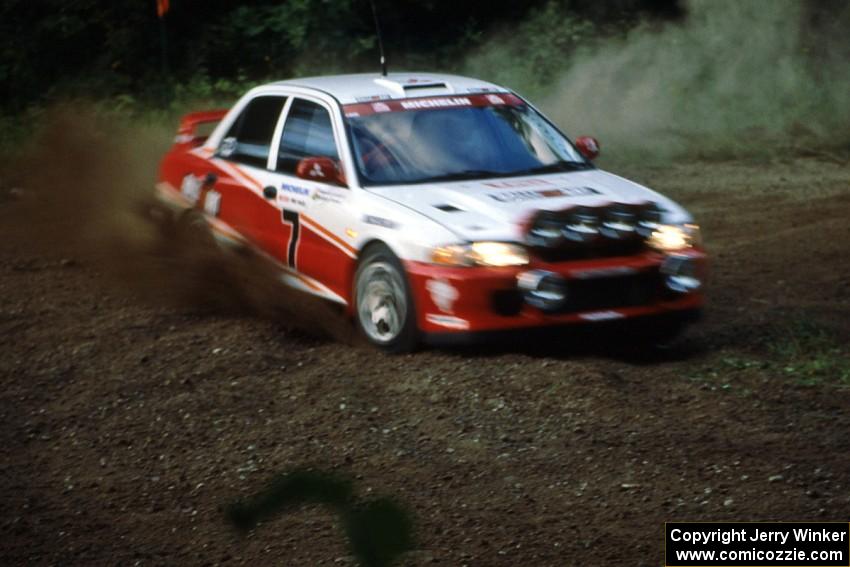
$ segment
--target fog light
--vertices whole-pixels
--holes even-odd
[[[590,243],[596,240],[600,235],[599,229],[600,219],[598,211],[589,207],[579,207],[570,211],[566,222],[561,232],[565,238],[573,242],[580,243]]]
[[[696,264],[691,258],[684,256],[669,256],[662,265],[661,272],[665,277],[665,284],[667,288],[677,293],[691,293],[699,290],[702,286],[702,282],[699,278],[697,273]]]
[[[553,247],[560,244],[563,240],[562,227],[563,229],[563,221],[550,212],[547,211],[540,214],[538,219],[534,223],[529,232],[528,237],[528,243],[535,246]]]
[[[525,300],[528,304],[545,311],[554,311],[563,306],[567,299],[567,282],[559,275],[552,272],[541,270],[533,270],[517,275],[518,286],[522,293]]]
[[[637,216],[633,207],[621,204],[615,204],[608,208],[604,211],[600,228],[600,233],[609,238],[620,240],[630,238],[637,235]]]

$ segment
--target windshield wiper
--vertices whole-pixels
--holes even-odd
[[[528,175],[584,170],[592,167],[592,165],[586,162],[563,161],[559,161],[553,163],[519,171],[511,172],[511,175]]]
[[[499,177],[510,175],[510,173],[487,170],[465,170],[463,171],[450,173],[429,177],[421,178],[410,182],[413,183],[422,183],[446,181],[455,181]]]
[[[483,179],[501,177],[508,177],[583,170],[593,167],[589,163],[583,162],[560,161],[554,163],[528,169],[511,171],[476,170],[467,170],[429,177],[425,177],[407,182],[410,183],[426,183],[446,181],[455,181]]]

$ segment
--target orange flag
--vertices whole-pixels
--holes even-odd
[[[164,18],[165,14],[169,11],[169,0],[157,0],[157,14],[160,19]]]

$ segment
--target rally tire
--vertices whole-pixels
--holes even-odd
[[[359,332],[369,343],[387,352],[396,353],[413,352],[419,343],[420,335],[416,319],[416,311],[410,284],[403,266],[401,262],[385,244],[374,244],[366,250],[359,263],[354,280],[355,320]]]

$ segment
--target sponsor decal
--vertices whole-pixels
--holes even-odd
[[[371,215],[365,215],[363,219],[365,223],[386,228],[392,229],[396,229],[399,225],[397,223],[389,219]]]
[[[326,177],[324,171],[318,162],[314,162],[309,172],[309,176],[314,178],[323,179]]]
[[[429,279],[426,283],[426,290],[428,291],[433,302],[441,311],[451,313],[453,305],[460,295],[458,290],[446,279]]]
[[[294,205],[300,207],[307,207],[308,201],[301,196],[297,196],[293,194],[288,194],[278,193],[277,198],[277,203],[280,205]]]
[[[528,201],[548,198],[539,191],[527,190],[520,190],[518,191],[508,191],[501,193],[491,193],[487,195],[492,199],[501,202],[508,203]]]
[[[503,181],[489,181],[483,184],[489,187],[494,187],[497,189],[518,189],[522,187],[539,187],[544,185],[548,187],[553,186],[553,183],[544,179],[506,179]]]
[[[537,191],[542,197],[547,198],[562,196],[562,193],[560,189],[549,189],[545,190],[541,190]]]
[[[512,180],[508,179],[508,180],[485,182],[484,185],[495,188],[504,188],[509,189],[544,186],[553,186],[553,183],[544,179],[528,179]]]
[[[318,188],[313,193],[311,198],[315,201],[322,201],[339,204],[346,198],[347,193],[343,190],[337,191],[325,188]]]
[[[510,105],[519,107],[525,104],[519,97],[510,93],[482,93],[478,94],[471,90],[467,96],[436,96],[398,100],[387,98],[377,102],[366,101],[343,105],[343,109],[347,117],[356,117],[385,112],[395,112],[413,110],[421,110],[464,107],[486,107]]]
[[[625,317],[622,313],[615,311],[607,310],[609,311],[600,311],[584,313],[580,314],[579,317],[584,320],[596,322],[623,318]]]
[[[194,205],[199,199],[202,186],[202,180],[189,173],[183,180],[181,184],[181,193]]]
[[[206,194],[204,200],[204,209],[205,213],[211,216],[217,216],[220,210],[221,194],[214,190],[209,190]]]
[[[377,94],[373,95],[356,97],[355,100],[359,102],[368,102],[377,101],[385,99],[390,98],[390,95],[382,94]]]
[[[469,321],[459,318],[451,316],[432,314],[426,314],[426,320],[431,323],[448,328],[462,330],[468,330],[470,326]]]
[[[565,188],[561,189],[562,194],[569,196],[581,196],[596,195],[600,194],[600,191],[594,188],[586,186],[577,187]]]
[[[559,197],[572,197],[585,196],[599,194],[599,191],[590,187],[571,187],[569,188],[556,188],[537,190],[518,190],[506,191],[498,193],[488,193],[489,197],[497,201],[505,203],[512,203]]]
[[[406,110],[417,109],[428,109],[448,107],[467,106],[471,106],[472,103],[468,97],[444,97],[444,98],[418,99],[401,101],[402,108]]]
[[[303,187],[293,185],[286,183],[282,183],[281,188],[282,191],[295,195],[306,197],[310,195],[310,189]]]

